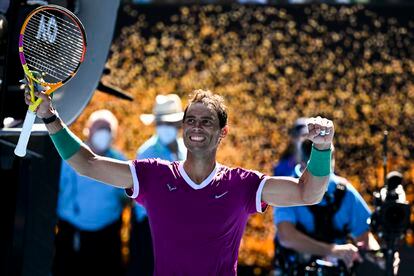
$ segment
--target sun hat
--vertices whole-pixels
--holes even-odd
[[[182,104],[180,99],[178,95],[174,94],[169,94],[167,95],[157,95],[155,100],[155,104],[153,110],[153,114],[141,114],[140,117],[141,121],[146,125],[148,125],[154,122],[154,120],[158,122],[164,122],[173,123],[181,121],[184,113],[182,109]]]

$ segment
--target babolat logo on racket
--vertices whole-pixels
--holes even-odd
[[[39,23],[36,39],[41,39],[45,41],[50,43],[54,43],[58,34],[58,28],[56,20],[54,16],[50,16],[50,17],[45,19],[45,17],[42,13],[41,16]]]

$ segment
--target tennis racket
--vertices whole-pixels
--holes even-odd
[[[36,111],[42,100],[34,95],[34,88],[36,84],[46,87],[46,94],[51,94],[74,77],[84,59],[87,45],[85,31],[83,26],[79,19],[70,11],[62,7],[55,5],[46,5],[37,8],[30,13],[25,20],[20,31],[19,42],[19,57],[22,64],[32,103],[29,107],[25,118],[17,145],[14,151],[16,155],[21,157],[25,156],[27,146],[36,115]]]

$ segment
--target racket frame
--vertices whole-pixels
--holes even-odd
[[[23,24],[20,32],[19,41],[19,57],[26,77],[27,77],[30,90],[31,100],[33,104],[30,105],[29,108],[34,113],[42,101],[39,97],[36,101],[35,99],[34,90],[34,86],[33,81],[46,88],[46,94],[49,95],[65,84],[67,82],[76,74],[81,64],[84,60],[87,44],[86,34],[83,25],[79,19],[72,12],[67,9],[57,5],[44,5],[46,6],[41,6],[33,10],[26,18]],[[83,47],[81,56],[80,61],[75,69],[70,76],[63,80],[56,83],[51,83],[40,80],[33,76],[33,74],[29,68],[26,61],[24,54],[24,48],[23,44],[24,32],[28,23],[33,16],[39,12],[44,10],[56,10],[63,13],[67,16],[71,18],[77,24],[78,28],[82,35],[83,41]]]
[[[29,105],[18,142],[14,152],[17,156],[24,157],[26,153],[26,150],[32,127],[36,117],[36,111],[42,100],[41,98],[35,98],[34,91],[34,82],[46,88],[45,94],[49,95],[51,94],[71,79],[77,72],[81,64],[84,60],[87,44],[87,39],[85,30],[83,25],[76,15],[67,9],[57,5],[44,5],[46,6],[41,6],[33,10],[26,18],[20,31],[18,46],[19,52],[19,57],[26,77],[32,104]],[[24,47],[23,42],[25,29],[31,18],[36,14],[45,10],[54,10],[63,13],[74,21],[77,25],[83,40],[83,45],[82,54],[79,62],[73,72],[65,79],[55,83],[45,82],[43,78],[39,79],[35,77],[29,68],[24,53]]]

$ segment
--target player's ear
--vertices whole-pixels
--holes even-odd
[[[228,134],[229,130],[229,126],[228,125],[224,126],[221,130],[220,137],[220,139],[222,139]]]

